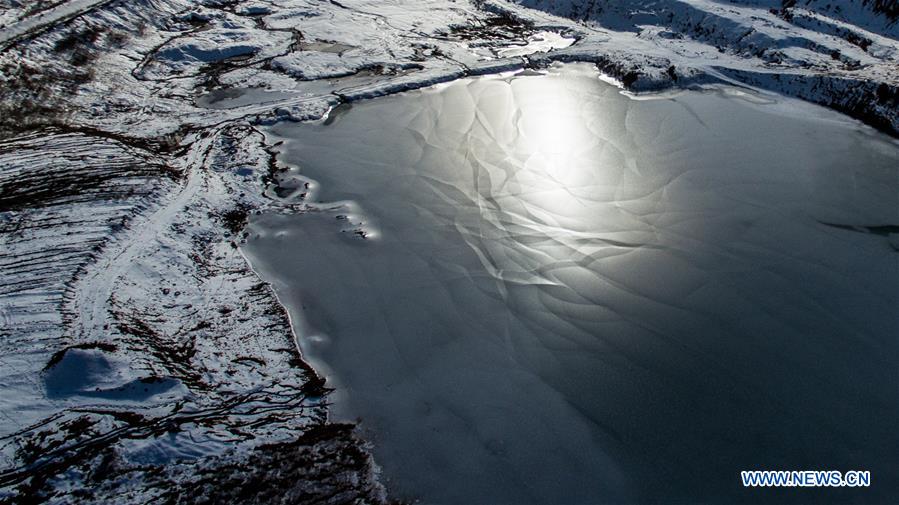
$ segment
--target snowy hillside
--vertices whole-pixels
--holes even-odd
[[[595,1],[567,0],[519,0],[518,4],[573,21],[581,28],[582,40],[568,51],[574,59],[594,57],[630,87],[641,90],[717,81],[731,82],[786,94],[834,108],[894,134],[899,132],[899,13],[896,3],[864,0],[842,2],[738,0],[660,0],[651,2],[627,0]]]

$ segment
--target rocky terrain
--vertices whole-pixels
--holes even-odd
[[[899,16],[892,2],[658,0],[654,1],[369,1],[87,0],[27,2],[0,0],[0,322],[0,455],[0,503],[116,502],[379,503],[389,500],[366,446],[350,425],[329,423],[327,382],[302,360],[289,319],[271,290],[249,268],[239,248],[248,215],[258,211],[305,212],[303,184],[288,178],[275,161],[276,148],[254,126],[281,120],[319,120],[337,105],[479,74],[546,66],[555,61],[588,61],[633,92],[724,83],[795,96],[836,109],[892,134],[899,135]]]

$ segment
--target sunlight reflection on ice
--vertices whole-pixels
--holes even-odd
[[[899,224],[899,150],[896,143],[825,110],[792,101],[741,97],[725,89],[632,100],[599,79],[592,66],[553,67],[543,76],[479,78],[358,104],[320,124],[274,126],[269,134],[285,141],[281,159],[296,165],[283,177],[309,177],[317,182],[306,201],[323,202],[304,215],[266,215],[254,220],[247,252],[255,267],[275,285],[296,321],[305,354],[330,375],[337,416],[361,417],[395,492],[439,503],[517,503],[696,500],[692,490],[702,488],[707,501],[735,501],[737,471],[748,468],[865,468],[884,478],[894,474],[897,362],[894,309],[899,303],[899,271],[888,228],[864,228]],[[845,440],[836,450],[818,440]]]

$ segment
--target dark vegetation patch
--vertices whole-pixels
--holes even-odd
[[[108,44],[124,44],[127,35],[117,32],[109,32],[106,28],[87,25],[70,29],[53,43],[52,50],[62,61],[50,63],[39,61],[29,44],[19,44],[6,51],[0,64],[0,85],[4,90],[3,99],[0,103],[0,138],[7,138],[50,125],[59,125],[65,123],[68,110],[67,97],[75,95],[80,87],[94,79],[93,63],[102,50],[101,37]]]
[[[71,62],[77,65],[76,60],[90,61],[96,57],[94,49],[96,43],[102,34],[107,31],[105,27],[99,27],[85,26],[87,27],[77,28],[68,32],[54,43],[53,49],[57,54],[64,53],[70,54]]]
[[[621,76],[621,81],[623,85],[627,88],[631,88],[638,79],[641,73],[634,71],[630,71]]]
[[[874,12],[885,15],[889,19],[894,22],[899,20],[899,1],[893,0],[863,0],[864,5],[870,5]]]
[[[499,12],[482,19],[473,19],[468,24],[451,26],[449,35],[455,38],[463,40],[506,41],[523,39],[534,32],[533,24],[525,20],[519,19],[506,12]]]
[[[673,82],[675,82],[678,80],[678,76],[676,72],[676,68],[674,65],[670,65],[666,71],[666,73]]]
[[[854,99],[848,99],[843,101],[823,102],[826,105],[838,111],[848,115],[894,137],[899,137],[899,125],[895,124],[888,115],[884,115],[882,111],[878,109],[878,105],[882,107],[894,107],[897,101],[893,98],[881,99],[877,101],[871,100],[869,96],[863,95]],[[884,87],[894,93],[896,89],[881,83],[880,86]]]
[[[129,337],[129,347],[139,354],[145,354],[154,357],[156,361],[165,367],[167,374],[180,380],[194,390],[203,390],[208,389],[208,385],[204,382],[201,374],[193,363],[193,359],[196,354],[196,336],[182,334],[168,335],[154,328],[154,322],[162,321],[157,314],[146,314],[117,307],[112,313],[116,329],[123,334]]]
[[[867,51],[868,47],[874,42],[872,40],[866,37],[860,35],[855,32],[851,31],[846,31],[844,38],[848,42],[861,48],[862,50]]]
[[[247,204],[240,203],[234,208],[222,214],[220,217],[223,226],[232,234],[236,235],[246,226],[251,208]]]
[[[80,88],[95,78],[94,61],[105,51],[124,47],[130,37],[129,33],[83,22],[75,23],[64,23],[47,36],[53,41],[48,53],[28,39],[7,47],[0,55],[0,86],[3,90],[3,99],[0,103],[0,139],[12,137],[48,126],[61,126],[67,122],[71,107],[69,98],[77,94]]]
[[[64,0],[29,0],[25,1],[9,0],[0,0],[0,9],[23,8],[22,13],[22,17],[32,16],[33,15],[51,8],[61,3]]]
[[[153,503],[307,503],[306,495],[315,501],[336,495],[349,497],[351,502],[381,502],[377,486],[366,471],[371,465],[370,458],[350,425],[323,424],[322,417],[292,441],[265,445],[246,452],[236,451],[216,457],[197,460],[177,460],[163,464],[126,462],[119,457],[120,442],[154,438],[181,431],[189,425],[218,426],[224,423],[234,426],[230,433],[245,438],[241,425],[282,420],[284,413],[292,414],[305,408],[303,392],[275,398],[262,390],[234,396],[201,409],[176,409],[167,413],[151,416],[87,407],[71,410],[59,415],[55,425],[38,424],[20,434],[17,455],[21,466],[0,472],[0,487],[16,486],[13,495],[0,499],[0,503],[42,503],[65,492],[66,504],[74,496],[106,503],[114,503],[123,479],[137,480]],[[66,480],[65,491],[60,491],[53,481]],[[290,494],[299,499],[285,501],[274,498]]]
[[[68,115],[68,108],[64,96],[75,94],[80,86],[92,80],[94,76],[92,69],[83,66],[40,65],[23,58],[11,58],[0,62],[0,85],[4,89],[3,98],[0,102],[0,139],[11,137],[48,126],[64,124]]]
[[[367,475],[370,459],[354,432],[354,426],[347,424],[320,424],[309,428],[302,436],[291,442],[263,445],[239,460],[213,460],[211,465],[198,465],[189,479],[189,485],[167,487],[161,499],[169,503],[211,504],[226,503],[259,504],[286,503],[382,503],[383,499],[377,492],[377,488]]]
[[[66,169],[52,170],[54,163],[41,163],[21,168],[14,174],[0,177],[0,211],[7,211],[74,203],[99,199],[120,199],[152,193],[157,188],[151,184],[124,184],[134,178],[152,178],[163,176],[175,179],[179,175],[160,161],[149,156],[133,157],[124,152],[127,146],[122,146],[122,151],[115,156],[100,159],[77,153],[46,153],[46,155],[60,157],[56,165]],[[0,144],[0,151],[6,148],[18,148],[22,155],[35,155],[35,149],[42,149],[44,144],[26,148],[13,144],[6,146]],[[85,134],[84,143],[104,142]],[[53,128],[45,130],[47,135],[57,134],[65,130]],[[133,148],[131,154],[138,154]]]

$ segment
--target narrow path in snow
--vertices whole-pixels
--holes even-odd
[[[140,254],[154,244],[154,238],[162,227],[166,226],[197,192],[202,183],[202,169],[209,149],[218,132],[214,130],[194,143],[188,156],[187,173],[184,185],[177,194],[171,196],[169,201],[142,222],[133,223],[130,230],[111,242],[100,258],[87,267],[85,274],[75,282],[69,299],[66,303],[66,311],[74,316],[70,333],[83,339],[95,338],[103,331],[109,314],[108,305],[116,282]]]
[[[28,16],[9,26],[0,29],[0,51],[4,51],[20,39],[66,20],[75,18],[95,8],[107,3],[112,0],[72,0],[47,10],[41,11],[33,15]]]

